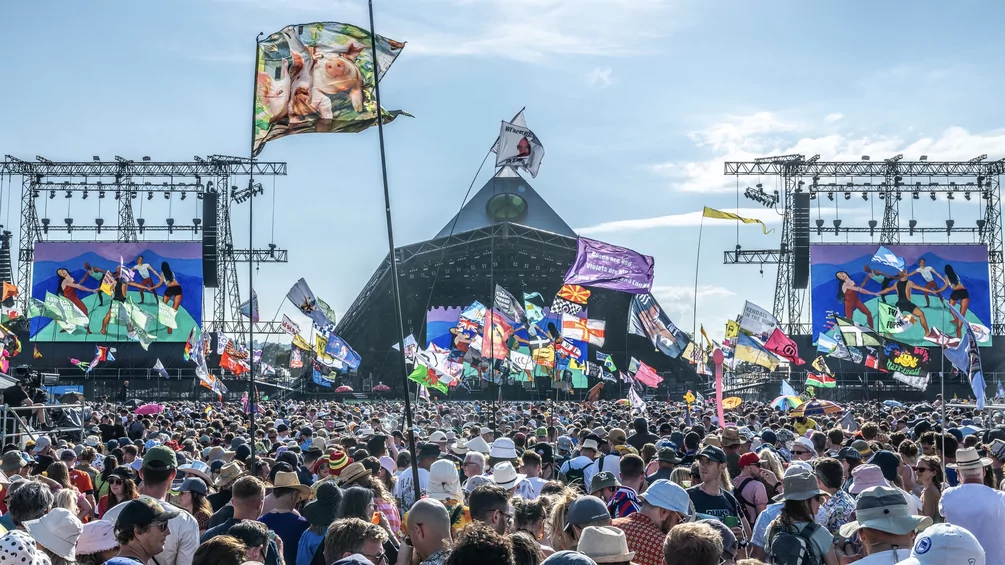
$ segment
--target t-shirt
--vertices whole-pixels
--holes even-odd
[[[195,518],[189,513],[166,502],[161,502],[170,509],[179,510],[179,515],[168,521],[169,533],[166,539],[162,552],[149,561],[147,565],[192,565],[193,556],[199,544],[199,527]],[[120,503],[106,512],[101,519],[114,523],[127,503]],[[123,565],[136,565],[131,562]]]
[[[269,529],[275,532],[278,537],[284,540],[284,548],[283,552],[285,561],[288,565],[296,565],[298,545],[292,540],[299,540],[303,533],[310,526],[306,519],[292,512],[269,512],[260,517],[259,521],[267,525]]]
[[[926,266],[918,269],[917,271],[922,277],[926,282],[933,282],[933,274],[934,269],[930,266]]]
[[[102,442],[106,444],[113,439],[116,439],[123,436],[118,436],[114,435],[114,426],[110,424],[104,423],[99,425],[100,433]]]
[[[535,499],[539,497],[541,489],[548,481],[539,477],[530,477],[525,480],[531,485],[533,497],[531,498]]]
[[[105,561],[106,565],[143,565],[141,561],[128,557],[123,557],[117,556]]]
[[[69,471],[70,482],[81,494],[93,494],[94,488],[90,476],[87,472],[75,469]]]
[[[142,279],[150,278],[150,268],[151,268],[149,264],[143,263],[145,264],[138,264],[132,268],[140,275]]]
[[[1005,493],[979,484],[964,484],[946,489],[942,494],[939,504],[939,512],[948,522],[966,529],[974,535],[986,552],[986,564],[991,565],[1005,565],[1005,538],[1002,534],[1002,525],[1005,521]]]
[[[209,529],[204,532],[200,539],[200,544],[217,536],[227,534],[232,527],[241,521],[233,518],[220,525]],[[266,557],[265,565],[278,565],[278,546],[274,539],[269,541],[268,553]]]
[[[31,472],[32,475],[39,475],[48,470],[48,468],[54,461],[53,457],[46,455],[36,455],[35,458],[36,465]]]
[[[699,485],[690,488],[686,490],[695,508],[696,512],[704,514],[720,519],[730,516],[740,517],[739,510],[739,503],[731,493],[721,490],[718,496],[709,495],[703,491]]]

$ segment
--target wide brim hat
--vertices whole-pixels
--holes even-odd
[[[860,529],[865,528],[874,529],[894,535],[906,535],[919,529],[930,526],[933,522],[929,516],[913,515],[909,514],[907,503],[904,493],[894,488],[878,486],[867,489],[860,494],[856,502],[855,516],[856,520],[840,527],[839,532],[842,537],[849,538]]]
[[[512,464],[507,461],[496,464],[493,468],[493,473],[490,478],[498,486],[508,490],[514,488],[521,481],[527,478],[525,474],[517,473]]]
[[[457,455],[462,456],[467,454],[471,450],[468,446],[467,442],[462,439],[458,439],[455,444],[454,444],[449,447],[449,451]]]
[[[39,519],[24,522],[23,526],[30,536],[43,546],[53,553],[71,562],[75,560],[76,556],[75,550],[76,542],[83,530],[83,524],[65,508],[55,508]]]
[[[371,474],[361,462],[353,462],[345,467],[338,476],[338,484],[341,486],[350,484],[357,480],[358,480]]]
[[[304,485],[300,482],[296,472],[288,472],[280,471],[276,473],[273,483],[273,488],[295,488],[300,494],[301,498],[306,499],[310,497],[311,493],[310,487]]]
[[[489,455],[491,449],[489,445],[482,437],[479,436],[472,439],[467,442],[467,447],[469,451],[475,451],[481,453],[485,455]]]
[[[219,476],[213,485],[218,488],[228,485],[242,476],[243,472],[243,468],[237,463],[229,463],[221,468]]]
[[[213,480],[209,474],[209,465],[200,461],[193,461],[193,462],[182,465],[178,467],[177,471],[184,472],[186,476],[192,476],[200,478],[208,485],[213,484]]]
[[[956,456],[956,462],[949,463],[945,464],[947,468],[956,469],[970,469],[986,467],[992,464],[992,459],[987,457],[980,457],[976,449],[972,448],[964,448],[958,450]]]
[[[635,556],[637,552],[629,551],[625,534],[618,528],[611,526],[587,526],[582,533],[577,547],[577,551],[589,557],[596,563],[615,563],[630,562]]]

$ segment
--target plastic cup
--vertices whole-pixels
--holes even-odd
[[[737,516],[725,516],[722,521],[727,527],[732,528],[739,526],[740,521]]]

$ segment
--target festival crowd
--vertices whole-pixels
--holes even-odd
[[[141,417],[118,405],[98,403],[87,408],[81,442],[46,436],[4,446],[0,469],[0,565],[470,565],[697,565],[816,564],[1005,565],[1005,425],[1001,414],[940,405],[941,399],[930,405],[852,404],[839,414],[795,417],[753,401],[726,412],[722,423],[708,407],[650,402],[644,414],[618,403],[528,402],[423,404],[415,411],[411,430],[405,426],[402,403],[266,402],[257,409],[254,432],[242,407],[172,403],[156,414]]]

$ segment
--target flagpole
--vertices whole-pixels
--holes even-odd
[[[697,288],[699,272],[701,242],[702,238],[704,214],[703,214],[700,222],[699,235],[697,245],[694,288],[693,307],[692,311],[693,317],[692,339],[697,340]]]
[[[374,70],[373,76],[383,189],[390,266],[392,281],[394,313],[398,331],[399,340],[403,354],[405,350],[405,334],[401,311],[401,302],[394,242],[389,191],[386,164],[386,157],[383,130],[382,108],[380,100],[379,79],[380,70],[378,62],[373,7],[373,0],[368,0],[368,8],[371,38],[370,39]],[[415,501],[421,497],[418,467],[418,455],[415,449],[411,404],[408,392],[408,376],[404,356],[401,354],[399,364],[404,394],[406,422],[410,433],[406,434],[412,456],[412,476]]]
[[[252,123],[249,156],[250,163],[249,170],[249,190],[253,188],[254,176],[254,150],[256,133],[255,120],[257,97],[257,91],[258,69],[261,61],[260,38],[264,35],[261,31],[256,38],[256,53],[253,71],[252,94]],[[248,345],[249,351],[249,398],[255,388],[254,336],[254,321],[249,319]],[[252,189],[249,201],[249,249],[253,250],[253,210],[254,194]],[[254,262],[249,260],[249,287],[250,291],[249,298],[251,306],[254,307],[254,301],[250,298],[253,294]],[[249,410],[249,432],[251,438],[255,438],[256,429],[255,418],[255,410]],[[256,475],[256,458],[253,454],[250,470],[252,475]]]

